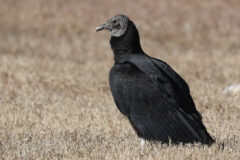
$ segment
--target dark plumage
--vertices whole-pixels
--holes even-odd
[[[97,31],[105,29],[110,30],[111,38],[110,42],[114,55],[115,64],[111,69],[109,79],[111,90],[114,100],[120,112],[126,116],[139,137],[148,140],[155,140],[160,141],[163,143],[169,143],[170,139],[172,143],[189,143],[200,142],[204,144],[212,144],[214,141],[209,134],[203,124],[201,116],[196,109],[187,84],[167,63],[149,56],[144,53],[140,45],[139,34],[133,22],[127,17],[123,15],[118,15],[109,20],[108,22],[96,28]]]

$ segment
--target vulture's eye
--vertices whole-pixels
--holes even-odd
[[[116,24],[118,22],[115,20],[113,20],[112,23]]]

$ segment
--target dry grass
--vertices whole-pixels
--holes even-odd
[[[153,1],[141,0],[136,2],[132,1],[114,1],[107,0],[99,1],[95,0],[85,1],[43,0],[39,1],[21,0],[0,0],[0,112],[0,159],[124,159],[240,159],[240,94],[223,94],[223,90],[226,86],[240,82],[240,4],[238,0],[225,1],[221,0],[217,1],[186,0],[176,1]],[[109,44],[109,35],[104,32],[95,34],[95,26],[103,22],[117,13],[123,13],[131,17],[139,28],[143,49],[150,55],[165,60],[186,79],[190,86],[192,95],[199,111],[203,114],[203,120],[209,132],[218,142],[210,147],[198,145],[190,146],[169,146],[147,143],[145,147],[141,148],[139,140],[126,119],[120,113],[115,106],[110,93],[108,83],[108,72],[113,63],[113,56]]]

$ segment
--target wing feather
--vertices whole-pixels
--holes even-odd
[[[116,102],[116,104],[122,105],[118,107],[123,109],[122,104],[124,100],[125,105],[128,110],[128,116],[133,127],[139,136],[151,140],[159,140],[163,143],[169,143],[169,137],[173,143],[187,143],[200,142],[209,144],[213,142],[213,140],[202,123],[201,116],[197,111],[194,103],[190,94],[189,88],[185,81],[169,66],[164,62],[152,58],[145,55],[135,55],[137,56],[127,57],[124,63],[129,63],[137,68],[137,72],[143,73],[139,77],[135,76],[132,83],[126,81],[127,87],[124,88],[125,98],[118,98],[114,101],[123,101],[120,103]]]

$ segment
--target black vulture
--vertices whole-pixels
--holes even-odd
[[[138,136],[146,140],[160,141],[162,143],[166,143],[181,144],[199,142],[203,144],[212,144],[214,141],[207,131],[202,122],[202,118],[200,114],[196,109],[195,105],[191,96],[189,88],[186,82],[165,62],[149,56],[141,48],[139,35],[135,25],[126,15],[117,15],[106,22],[106,23],[96,27],[96,31],[105,30],[109,30],[111,37],[110,44],[114,54],[115,65],[110,69],[109,80],[112,95],[116,105],[122,114],[126,116]]]

